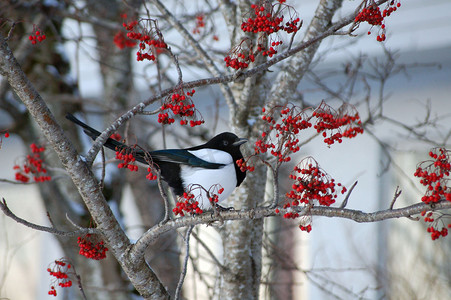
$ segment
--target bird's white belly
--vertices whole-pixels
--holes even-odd
[[[207,192],[209,192],[212,197],[212,193],[218,195],[218,203],[226,199],[232,193],[236,186],[237,181],[236,178],[235,166],[231,156],[225,157],[223,153],[220,156],[216,155],[216,157],[209,152],[210,157],[205,156],[200,158],[210,162],[227,164],[224,167],[217,169],[194,168],[181,165],[181,176],[183,179],[183,185],[186,191],[190,191],[194,196],[195,201],[199,201],[199,207],[204,210],[211,208],[210,201]],[[200,157],[197,152],[201,150],[189,151],[199,157]],[[218,194],[218,190],[222,188],[225,190],[220,194]]]

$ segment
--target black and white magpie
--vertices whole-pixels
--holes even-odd
[[[151,151],[145,151],[127,145],[109,137],[103,145],[115,151],[120,151],[124,150],[128,153],[132,153],[136,161],[148,165],[149,160],[159,169],[163,180],[165,180],[177,196],[182,196],[184,192],[190,192],[199,203],[199,207],[204,210],[211,208],[211,204],[207,195],[207,191],[211,192],[211,188],[217,187],[215,190],[223,189],[222,193],[218,194],[218,203],[226,199],[233,191],[237,187],[242,183],[246,176],[246,172],[242,172],[235,161],[244,158],[239,147],[248,140],[241,138],[230,132],[224,132],[214,137],[206,143],[201,145],[184,149],[171,149]],[[71,114],[67,114],[66,118],[83,128],[85,133],[94,140],[98,137],[101,133],[79,120]]]

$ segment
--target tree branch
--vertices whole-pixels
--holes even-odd
[[[224,220],[233,220],[256,219],[285,214],[289,209],[278,208],[280,213],[276,213],[274,208],[254,208],[256,209],[244,210],[221,211],[216,214],[207,212],[197,216],[189,216],[173,219],[163,224],[159,224],[151,228],[145,233],[141,237],[130,250],[133,255],[140,255],[144,252],[148,245],[152,244],[160,235],[174,229],[202,224],[210,224],[217,221]],[[295,209],[301,215],[305,215],[331,217],[335,217],[349,219],[359,223],[368,223],[381,221],[389,219],[406,217],[407,218],[413,215],[421,213],[423,211],[435,211],[447,209],[451,209],[451,202],[444,200],[431,205],[420,203],[405,207],[396,209],[390,209],[368,213],[357,210],[333,207],[316,206],[296,207],[290,207],[291,210]]]
[[[48,227],[40,225],[35,224],[28,221],[19,217],[12,212],[7,205],[6,201],[3,197],[1,202],[0,203],[0,210],[8,217],[19,223],[35,230],[46,232],[57,235],[62,236],[73,237],[85,231],[88,233],[89,229],[84,230],[66,231],[62,231],[57,229],[53,227]]]
[[[57,154],[59,159],[67,171],[82,197],[84,202],[112,252],[136,289],[144,298],[161,299],[167,299],[169,295],[154,273],[145,262],[144,255],[137,257],[126,256],[127,249],[130,245],[130,241],[115,218],[103,195],[93,174],[86,163],[79,158],[78,154],[42,98],[25,75],[3,36],[0,34],[0,74],[6,77],[8,82],[12,89],[24,104],[31,115]]]

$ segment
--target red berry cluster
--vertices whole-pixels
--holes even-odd
[[[55,260],[51,267],[47,268],[48,273],[49,272],[50,276],[54,276],[53,282],[48,293],[50,295],[56,296],[57,294],[54,284],[55,285],[56,281],[60,287],[63,288],[70,287],[72,286],[72,282],[69,278],[69,273],[72,267],[70,263],[65,259],[61,259],[59,260]]]
[[[208,197],[211,204],[218,203],[219,199],[219,195],[223,193],[224,192],[224,188],[223,188],[218,184],[216,184],[211,187],[210,188],[208,192]]]
[[[244,38],[240,43],[240,44],[236,46],[231,50],[230,54],[225,57],[224,60],[226,64],[226,67],[230,67],[236,69],[244,69],[248,67],[250,63],[255,61],[255,56],[253,52],[253,45],[252,41],[248,38]]]
[[[39,41],[39,43],[45,40],[46,39],[46,35],[41,33],[41,32],[34,24],[33,29],[33,34],[29,35],[29,40],[31,41],[32,45],[36,45]]]
[[[283,106],[276,106],[270,109],[262,109],[263,114],[262,119],[266,124],[266,128],[261,135],[263,137],[255,142],[254,152],[253,156],[260,154],[269,152],[272,156],[276,157],[278,165],[291,161],[291,155],[300,150],[300,144],[299,135],[301,131],[313,127],[318,133],[322,131],[324,138],[324,142],[330,145],[337,141],[341,143],[343,138],[353,138],[359,133],[363,133],[360,117],[355,108],[350,105],[345,103],[339,108],[338,113],[334,110],[323,101],[312,113],[310,109],[302,109],[294,105],[290,104]],[[249,165],[249,158],[236,162],[242,171],[254,169]],[[314,126],[312,120],[313,118],[317,119]],[[327,131],[331,132],[327,137]]]
[[[312,228],[311,224],[309,224],[305,226],[303,225],[299,225],[300,230],[302,231],[306,231],[308,234],[312,229]]]
[[[451,169],[450,156],[450,151],[443,148],[434,148],[428,153],[432,160],[425,161],[419,164],[414,174],[415,177],[419,177],[421,184],[427,187],[425,195],[421,199],[423,202],[428,204],[438,202],[443,199],[451,201],[451,188],[447,186]]]
[[[433,226],[429,226],[427,229],[427,232],[430,233],[431,233],[431,238],[432,240],[436,240],[437,239],[441,237],[439,236],[443,236],[444,237],[448,235],[448,229],[445,227],[444,227],[440,230],[435,229]]]
[[[363,133],[363,129],[361,126],[361,121],[358,113],[354,107],[346,103],[341,106],[338,112],[333,109],[323,101],[319,107],[313,112],[312,116],[317,118],[317,122],[315,123],[314,127],[318,133],[322,133],[325,144],[331,145],[338,141],[338,143],[342,143],[342,138],[354,138],[358,133]],[[329,131],[329,137],[326,131]]]
[[[174,116],[179,116],[181,119],[180,124],[185,125],[189,124],[192,128],[193,127],[200,125],[204,123],[204,120],[202,119],[195,120],[196,109],[191,97],[194,95],[195,91],[194,88],[191,92],[187,92],[185,96],[184,90],[180,93],[175,93],[168,97],[161,107],[161,112],[158,116],[158,122],[164,124],[171,124],[175,122]],[[188,122],[187,118],[194,118]]]
[[[283,207],[287,209],[287,211],[284,215],[283,217],[287,219],[295,219],[299,217],[299,213],[298,213],[295,211],[289,206],[285,206]]]
[[[136,46],[137,44],[137,42],[127,37],[125,33],[122,31],[120,31],[116,33],[113,39],[114,44],[121,50],[127,47],[128,48],[132,48]]]
[[[157,55],[163,52],[169,46],[164,42],[163,37],[157,26],[156,20],[150,19],[140,20],[139,22],[135,20],[128,23],[124,22],[123,26],[128,32],[126,36],[130,40],[129,44],[130,43],[135,40],[138,45],[139,49],[137,52],[137,61],[141,61],[146,60],[154,61]],[[147,23],[141,28],[141,32],[138,32],[138,26],[142,21]]]
[[[122,161],[122,162],[118,164],[118,168],[126,168],[133,172],[134,171],[138,171],[138,166],[135,164],[136,160],[134,156],[134,149],[130,148],[124,148],[124,149],[116,151],[116,156],[115,158]]]
[[[434,240],[438,239],[442,236],[444,237],[448,235],[448,230],[444,225],[439,231],[436,227],[438,226],[438,221],[444,217],[444,215],[440,215],[437,217],[433,217],[433,212],[428,212],[426,215],[426,211],[422,211],[420,216],[423,216],[426,223],[431,223],[431,225],[427,227],[427,232],[431,234],[431,239]],[[449,223],[447,227],[451,229],[451,223]]]
[[[147,172],[148,170],[148,174],[146,176],[147,179],[153,181],[151,180],[155,180],[157,179],[157,175],[153,173],[153,171],[151,167],[148,167]]]
[[[194,214],[201,214],[203,213],[202,209],[197,206],[199,205],[198,201],[194,201],[194,194],[184,192],[183,197],[184,201],[179,201],[176,203],[176,207],[173,208],[173,212],[175,215],[179,215],[183,217],[185,213]]]
[[[236,161],[237,166],[239,167],[242,172],[244,172],[248,171],[253,172],[255,169],[255,167],[248,164],[249,160],[249,158],[247,159],[240,159]]]
[[[77,242],[80,249],[79,254],[91,259],[98,260],[100,260],[106,258],[106,251],[108,251],[108,248],[104,246],[104,241],[97,242],[96,238],[90,234],[87,234],[83,237],[78,237],[78,238]]]
[[[371,6],[363,8],[356,17],[355,20],[356,23],[361,22],[366,22],[370,24],[370,25],[374,25],[378,26],[382,25],[383,20],[384,20],[380,11],[379,7],[374,5],[371,5]]]
[[[277,106],[271,109],[267,113],[265,108],[262,109],[263,115],[261,119],[267,123],[267,130],[262,133],[262,138],[256,141],[254,150],[255,154],[262,153],[266,153],[269,149],[271,154],[277,158],[279,163],[291,161],[290,155],[295,153],[300,150],[298,135],[300,131],[311,127],[310,119],[305,111],[294,105],[289,104],[284,106]],[[270,133],[274,133],[276,141],[274,142]],[[276,123],[276,117],[278,121]]]
[[[451,201],[451,189],[448,184],[451,169],[450,156],[450,151],[443,148],[434,148],[429,153],[429,157],[432,159],[420,163],[417,167],[414,176],[421,178],[420,183],[426,187],[426,191],[421,200],[427,204],[435,203],[444,200]],[[441,236],[445,237],[448,233],[448,229],[444,226],[440,229],[435,228],[439,226],[439,219],[443,225],[445,223],[443,220],[445,215],[441,215],[433,217],[433,212],[426,213],[424,210],[421,215],[426,223],[432,223],[427,229],[427,232],[431,233],[432,240],[438,239]],[[451,223],[448,223],[448,228],[451,228]]]
[[[200,34],[200,30],[205,27],[204,14],[201,13],[196,16],[196,23],[195,27],[192,32],[194,33],[192,34]]]
[[[282,6],[281,3],[279,3],[270,8],[269,12],[265,12],[265,7],[261,4],[252,4],[251,7],[253,10],[254,14],[241,24],[241,29],[245,32],[258,33],[262,32],[268,35],[281,31],[293,32],[293,28],[298,29],[296,24],[300,21],[299,18],[292,19],[284,24],[283,23],[284,15],[281,14],[279,10]],[[287,6],[282,7],[284,8]]]
[[[262,43],[258,43],[257,48],[257,52],[260,52],[263,56],[267,56],[271,58],[273,56],[276,54],[277,54],[277,50],[275,50],[280,44],[281,46],[283,42],[280,40],[277,41],[272,41],[271,40],[269,49],[266,48]]]
[[[340,183],[336,184],[334,179],[329,176],[325,171],[321,169],[316,161],[311,157],[307,157],[302,160],[294,169],[290,175],[290,179],[294,180],[291,191],[286,193],[287,200],[292,201],[285,204],[284,208],[292,206],[298,206],[302,203],[307,204],[313,203],[316,199],[320,205],[329,206],[334,203],[337,196],[337,187],[341,189],[342,194],[346,192],[346,188],[341,185]]]
[[[122,138],[120,134],[119,133],[115,133],[111,135],[110,138],[116,140],[116,141],[120,141]]]
[[[45,147],[39,147],[35,144],[33,142],[30,146],[32,154],[31,155],[27,155],[25,161],[21,166],[17,165],[17,164],[13,166],[13,169],[16,170],[15,179],[24,183],[29,182],[31,176],[33,176],[33,181],[38,182],[51,181],[51,176],[45,175],[43,174],[47,174],[47,169],[43,167],[43,160],[40,153],[45,152]]]
[[[248,19],[242,22],[241,27],[243,31],[255,34],[259,36],[256,49],[254,49],[254,43],[248,38],[243,39],[238,46],[234,47],[229,54],[223,59],[226,63],[226,67],[230,67],[236,69],[244,69],[248,67],[250,62],[254,62],[255,58],[259,53],[265,56],[271,57],[277,53],[277,47],[283,43],[279,38],[273,39],[272,35],[284,30],[288,34],[297,32],[299,28],[298,24],[300,20],[293,8],[284,4],[280,1],[266,10],[263,2],[251,5],[251,9]],[[290,20],[284,23],[284,15],[285,11],[290,18]],[[269,47],[265,45],[269,39]]]
[[[380,42],[385,41],[386,37],[385,33],[386,33],[384,20],[400,7],[401,3],[397,0],[393,0],[388,2],[386,7],[381,14],[381,12],[378,6],[373,2],[367,6],[367,4],[365,1],[365,5],[359,13],[355,18],[355,23],[366,22],[371,25],[380,27],[379,33],[376,39]],[[371,34],[371,31],[368,31],[368,34]]]

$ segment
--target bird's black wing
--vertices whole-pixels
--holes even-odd
[[[181,164],[189,166],[210,169],[218,169],[224,166],[224,164],[216,163],[212,163],[204,160],[192,154],[188,151],[184,149],[169,149],[165,150],[161,150],[153,151],[149,152],[150,155],[155,162],[168,162],[177,164]]]
[[[148,164],[149,162],[162,163],[169,163],[189,165],[189,166],[210,169],[218,169],[224,166],[223,164],[215,163],[211,163],[197,157],[186,150],[182,149],[174,149],[160,150],[147,152],[143,150],[132,147],[113,139],[108,138],[103,145],[115,151],[120,151],[124,150],[128,153],[132,153],[136,160],[144,164]],[[82,127],[85,133],[94,140],[102,133],[79,120],[73,115],[68,113],[66,116],[67,119]]]

